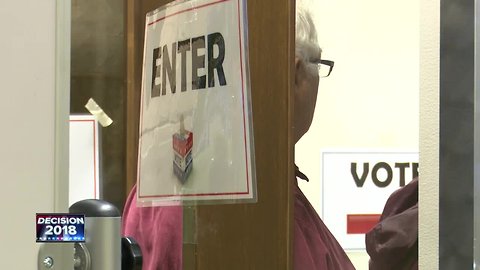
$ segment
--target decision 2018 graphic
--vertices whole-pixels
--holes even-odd
[[[85,242],[85,216],[80,214],[54,214],[43,213],[39,214],[36,214],[36,242]]]

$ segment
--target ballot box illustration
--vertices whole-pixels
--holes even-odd
[[[193,160],[192,156],[193,138],[193,134],[191,131],[185,130],[183,125],[183,121],[181,121],[180,130],[172,136],[174,157],[173,162],[173,171],[177,178],[183,183],[185,183],[192,169]]]

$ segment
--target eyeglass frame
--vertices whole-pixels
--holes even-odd
[[[334,61],[329,60],[325,60],[321,59],[317,60],[316,59],[314,60],[310,60],[310,63],[315,64],[316,64],[319,70],[320,70],[321,65],[325,65],[329,67],[329,71],[328,71],[327,75],[323,76],[323,78],[328,77],[331,73],[333,69],[334,65]]]

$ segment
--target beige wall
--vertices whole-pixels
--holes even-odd
[[[438,269],[439,229],[439,216],[438,212],[439,192],[438,188],[439,180],[439,92],[440,32],[440,1],[430,0],[422,0],[420,3],[420,64],[420,154],[421,174],[419,204],[419,254],[420,252],[419,265],[420,269]]]
[[[56,29],[57,6],[55,0],[44,1],[26,0],[17,1],[0,1],[0,31],[2,38],[0,45],[0,71],[2,84],[0,113],[3,127],[0,136],[0,169],[2,180],[2,193],[0,206],[2,235],[2,244],[0,248],[1,269],[36,269],[37,253],[39,245],[35,243],[35,212],[52,212],[62,204],[63,196],[54,196],[54,190],[58,190],[63,185],[54,180],[60,176],[65,176],[64,163],[60,162],[62,151],[58,145],[66,142],[55,133],[55,127],[59,125],[61,113],[56,105],[56,98],[59,102],[62,98],[55,88],[60,84],[56,71],[61,59],[56,58],[56,53],[62,50],[63,44],[56,44]],[[63,110],[64,116],[68,116],[68,111]],[[68,84],[64,90],[68,93]],[[67,71],[69,65],[65,65]],[[68,131],[65,133],[68,139]]]
[[[352,2],[319,0],[313,3],[312,9],[315,15],[319,34],[319,41],[323,49],[322,58],[335,61],[335,67],[331,76],[320,81],[317,104],[313,122],[309,131],[296,146],[296,163],[312,179],[320,179],[320,150],[329,148],[398,149],[418,150],[419,92],[419,13],[418,1],[413,0],[389,2],[378,0],[367,0]],[[319,196],[321,189],[320,182],[315,180],[301,186],[318,211],[321,207]],[[405,20],[406,13],[409,19]]]

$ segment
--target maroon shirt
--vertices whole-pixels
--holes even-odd
[[[418,177],[407,185],[391,194],[386,203],[379,223],[366,234],[366,247],[367,251],[370,256],[369,270],[382,270],[386,269],[395,270],[414,270],[418,269]]]
[[[181,206],[149,207],[137,207],[136,202],[136,186],[134,186],[127,199],[124,209],[122,220],[122,235],[129,236],[134,238],[141,248],[143,260],[143,270],[182,270],[182,258],[183,232],[182,223],[183,215]]]
[[[346,270],[355,269],[345,252],[320,218],[308,200],[296,184],[294,193],[295,197],[294,216],[295,221],[294,228],[294,262],[295,270]]]
[[[123,235],[133,237],[141,247],[143,258],[143,270],[182,270],[182,208],[178,206],[158,207],[136,207],[136,187],[134,187],[127,200],[123,216]],[[314,209],[296,184],[294,194],[295,198],[294,219],[294,260],[295,270],[349,270],[354,268],[346,254],[333,236],[323,223]]]

